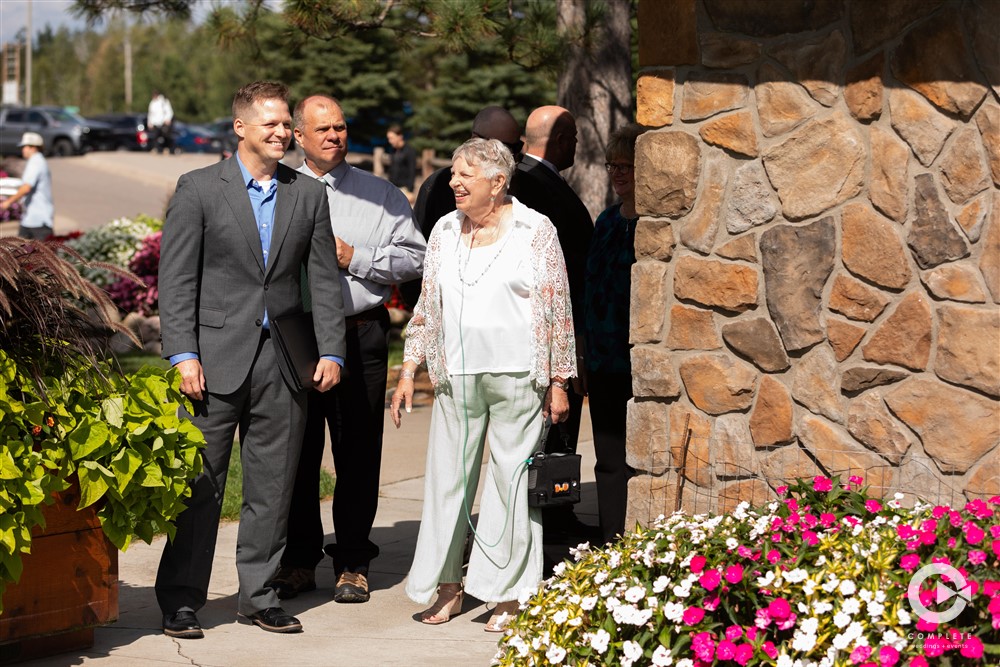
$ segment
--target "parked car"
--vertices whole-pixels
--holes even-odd
[[[146,128],[146,115],[141,113],[110,113],[87,117],[87,122],[94,121],[106,123],[111,127],[107,140],[94,148],[98,150],[147,150],[151,148],[149,135]]]
[[[187,152],[192,153],[199,153],[216,152],[220,150],[220,141],[217,135],[209,128],[201,125],[189,124],[179,121],[173,121],[173,144],[175,153]]]
[[[0,108],[0,155],[20,155],[20,150],[17,146],[24,132],[31,131],[41,134],[45,143],[44,151],[46,155],[65,156],[84,153],[96,146],[109,141],[112,126],[99,121],[88,121],[76,114],[56,106],[34,106],[30,107],[4,106]]]

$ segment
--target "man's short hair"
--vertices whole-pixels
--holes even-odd
[[[390,133],[402,136],[404,134],[402,126],[398,122],[390,125],[387,129],[387,133]]]
[[[232,112],[233,118],[240,118],[246,120],[246,116],[251,113],[255,103],[273,99],[279,99],[287,104],[288,94],[288,87],[279,82],[269,81],[256,81],[240,88],[235,94],[232,105]]]

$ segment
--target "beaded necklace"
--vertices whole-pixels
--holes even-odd
[[[474,287],[487,273],[502,253],[510,239],[512,230],[508,230],[499,248],[481,272],[474,280],[467,281],[465,275],[475,242],[475,235],[483,228],[476,226],[471,230],[469,247],[463,263],[462,258],[462,231],[458,236],[456,247],[458,276],[461,283],[467,287]],[[493,243],[495,243],[506,220],[512,217],[512,213],[506,215],[497,223]]]

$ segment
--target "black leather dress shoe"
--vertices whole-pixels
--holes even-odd
[[[179,611],[172,614],[164,615],[162,624],[162,628],[165,635],[177,638],[194,639],[203,638],[204,634],[199,622],[194,612],[190,611]]]
[[[269,632],[282,633],[296,633],[302,631],[302,626],[298,619],[289,614],[280,607],[272,607],[257,613],[246,616],[252,623]]]

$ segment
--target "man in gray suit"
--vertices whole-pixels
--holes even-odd
[[[306,393],[292,390],[291,373],[271,338],[270,323],[278,317],[303,311],[302,268],[306,268],[320,359],[314,377],[318,391],[327,391],[339,382],[345,348],[345,325],[327,197],[321,184],[278,163],[288,148],[292,130],[285,85],[272,82],[254,82],[237,91],[233,104],[234,129],[239,142],[234,157],[180,177],[163,229],[159,282],[163,354],[181,372],[181,391],[194,401],[192,420],[205,434],[204,471],[193,483],[186,510],[178,517],[176,535],[164,548],[155,585],[165,635],[194,639],[204,636],[195,612],[206,602],[229,458],[238,426],[243,466],[243,499],[236,558],[239,581],[238,613],[265,630],[284,633],[302,631],[298,620],[281,609],[276,592],[266,584],[277,572],[284,545],[287,517],[305,420]]]

